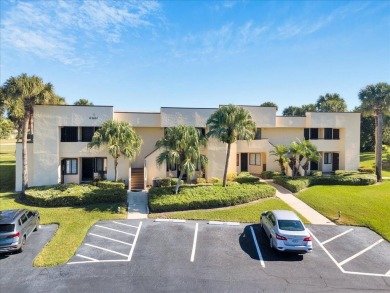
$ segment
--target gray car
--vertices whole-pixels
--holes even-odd
[[[312,243],[312,239],[310,234],[300,219],[294,212],[285,210],[275,210],[263,212],[260,218],[260,223],[269,239],[270,247],[279,251],[290,251],[304,253],[311,252],[313,248]]]
[[[33,231],[37,231],[39,227],[40,217],[38,211],[33,211],[25,209],[16,209],[14,210],[6,210],[0,211],[0,252],[10,252],[15,251],[22,252],[28,238]]]

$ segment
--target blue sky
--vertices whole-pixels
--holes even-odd
[[[159,111],[160,107],[217,107],[222,104],[258,105],[266,101],[273,101],[279,105],[279,111],[290,105],[298,106],[315,102],[319,96],[328,93],[339,93],[346,101],[350,110],[359,104],[357,95],[360,89],[369,84],[380,82],[390,82],[390,1],[384,1],[144,1],[13,1],[1,0],[1,84],[10,77],[25,73],[38,75],[55,86],[56,92],[65,98],[69,104],[81,98],[88,99],[97,105],[113,105],[116,110],[145,111]]]

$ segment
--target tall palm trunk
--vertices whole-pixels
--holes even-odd
[[[377,180],[378,182],[382,182],[382,156],[383,126],[383,117],[381,111],[377,110],[376,109],[374,114],[375,122],[375,164]]]
[[[117,173],[118,163],[118,158],[117,156],[114,160],[114,164],[115,168],[114,167],[115,171],[115,174],[114,179],[115,177],[115,182],[117,182],[117,178],[118,180],[117,175],[118,171]]]
[[[184,175],[184,172],[180,171],[180,174],[177,182],[175,188],[175,194],[179,193],[178,192],[181,181]]]
[[[25,110],[23,123],[22,130],[22,166],[23,164],[22,171],[22,192],[21,194],[23,199],[25,191],[28,187],[28,176],[27,149],[27,135],[29,123],[30,112],[28,108],[26,106]]]
[[[227,152],[225,166],[223,180],[223,187],[226,187],[227,173],[229,160],[230,156],[231,148],[231,143],[228,143],[228,147]]]

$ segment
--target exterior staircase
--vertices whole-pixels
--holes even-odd
[[[144,168],[132,168],[131,171],[131,190],[143,190],[144,188]]]

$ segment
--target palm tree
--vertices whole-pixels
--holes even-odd
[[[284,145],[275,145],[273,150],[270,151],[270,154],[276,157],[275,162],[278,162],[281,169],[281,171],[282,175],[286,175],[286,171],[285,164],[289,162],[289,158],[287,157],[288,151],[288,147]]]
[[[209,130],[206,137],[213,137],[222,142],[227,144],[227,149],[226,160],[223,178],[223,185],[225,188],[229,160],[231,148],[231,144],[237,141],[238,135],[240,139],[249,141],[253,139],[256,132],[256,128],[255,124],[252,120],[251,115],[244,108],[230,104],[230,105],[220,107],[211,115],[207,121],[207,126]]]
[[[142,143],[142,139],[133,129],[128,123],[124,122],[120,122],[112,120],[107,120],[109,121],[104,122],[100,128],[95,132],[92,138],[92,141],[88,143],[88,148],[95,148],[99,149],[101,146],[106,145],[108,149],[109,154],[113,157],[114,161],[115,171],[115,181],[117,181],[118,172],[117,171],[118,164],[118,160],[121,155],[131,160],[135,158],[140,151]]]
[[[298,163],[302,168],[304,170],[304,174],[307,175],[307,172],[309,165],[310,162],[317,162],[320,160],[321,156],[316,147],[312,142],[305,140],[303,141],[298,141],[299,151]],[[302,166],[302,163],[305,159],[305,162]]]
[[[289,165],[292,171],[292,178],[295,179],[298,173],[298,169],[297,164],[299,160],[300,152],[300,146],[297,142],[293,141],[289,146],[288,152],[289,156]]]
[[[14,117],[19,117],[23,114],[22,135],[23,150],[22,155],[22,162],[23,167],[22,172],[22,191],[21,195],[24,196],[24,192],[28,186],[28,176],[27,153],[27,135],[29,126],[33,113],[33,107],[37,104],[54,104],[56,95],[54,93],[54,89],[51,83],[45,84],[41,78],[34,75],[29,77],[27,74],[22,74],[16,77],[11,77],[6,81],[2,87],[2,92],[5,97],[7,104],[7,110],[11,113],[17,113]]]
[[[344,112],[347,110],[347,106],[344,99],[340,97],[340,95],[336,93],[332,94],[328,93],[324,95],[326,96],[320,96],[317,101],[316,103],[317,111],[320,112]]]
[[[386,83],[378,83],[374,85],[369,85],[360,91],[358,95],[361,102],[362,102],[361,109],[364,115],[369,115],[373,114],[375,121],[375,157],[376,171],[377,181],[380,182],[382,181],[382,153],[383,131],[383,114],[390,113],[390,85]]]
[[[165,150],[157,157],[156,162],[160,167],[165,161],[167,165],[177,165],[180,173],[175,189],[175,193],[178,194],[179,187],[184,174],[187,174],[189,177],[193,175],[198,166],[200,166],[202,170],[207,164],[207,157],[201,153],[201,147],[206,146],[207,139],[195,128],[191,126],[178,125],[180,126],[166,128],[164,137],[160,139],[156,142],[156,146],[159,150],[161,148]]]
[[[74,102],[74,105],[79,105],[77,106],[84,105],[92,105],[94,104],[87,99],[84,99],[82,98]]]

